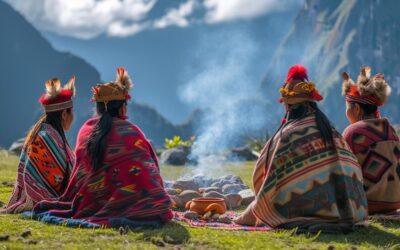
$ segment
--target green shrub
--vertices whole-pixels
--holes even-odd
[[[175,136],[171,139],[166,138],[164,144],[165,149],[169,149],[179,147],[186,147],[190,148],[193,144],[195,140],[195,137],[193,136],[188,140],[182,140],[180,136]]]
[[[260,132],[258,136],[254,136],[250,137],[246,140],[246,145],[256,152],[261,152],[266,142],[269,140],[270,136],[268,131],[266,131],[266,134]]]

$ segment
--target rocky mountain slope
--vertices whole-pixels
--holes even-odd
[[[62,79],[63,84],[73,73],[76,77],[77,95],[75,99],[75,120],[68,136],[73,144],[79,128],[87,118],[93,114],[93,105],[90,101],[91,93],[90,88],[95,84],[101,82],[100,76],[97,70],[82,59],[68,52],[56,51],[46,39],[22,16],[5,3],[0,0],[0,33],[3,34],[0,40],[0,103],[1,116],[0,123],[0,146],[7,147],[18,138],[22,137],[43,111],[37,101],[40,95],[44,90],[44,81],[56,76]],[[135,103],[131,103],[129,108],[130,118],[142,128],[145,133],[157,146],[161,146],[165,138],[178,134],[191,135],[191,124],[176,126],[165,119],[153,108]]]
[[[400,48],[398,44],[400,37],[400,17],[397,12],[400,7],[400,1],[392,0],[332,0],[328,1],[322,0],[306,0],[304,5],[276,52],[262,85],[263,92],[268,94],[269,98],[278,99],[278,89],[284,81],[287,69],[294,63],[303,63],[308,67],[311,80],[315,81],[325,97],[323,108],[336,126],[342,129],[347,125],[344,100],[341,94],[341,73],[345,71],[349,72],[353,79],[356,79],[361,66],[368,65],[372,67],[372,73],[383,72],[385,77],[392,86],[393,92],[388,104],[381,110],[382,114],[389,117],[393,122],[400,123],[400,98]]]

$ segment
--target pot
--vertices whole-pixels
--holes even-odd
[[[186,204],[185,208],[195,212],[201,215],[205,214],[205,213],[210,211],[213,213],[224,214],[226,211],[226,207],[225,200],[222,198],[202,197],[200,198],[194,198],[186,203]]]

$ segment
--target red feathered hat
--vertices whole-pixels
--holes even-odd
[[[297,64],[295,65],[293,65],[288,71],[288,72],[285,83],[288,83],[292,81],[293,80],[298,80],[303,81],[307,80],[308,82],[308,71],[303,65]]]
[[[288,104],[295,104],[307,101],[321,101],[323,98],[315,87],[315,84],[312,82],[308,82],[308,78],[307,69],[302,65],[297,64],[292,66],[289,70],[287,75],[286,80],[282,88],[279,89],[282,95],[282,96],[279,100],[281,103],[284,102]]]
[[[54,78],[45,82],[46,91],[39,99],[39,103],[43,106],[46,112],[53,112],[62,110],[73,107],[72,97],[75,96],[75,78],[76,77],[72,76],[67,84],[62,88],[60,80],[58,78]]]

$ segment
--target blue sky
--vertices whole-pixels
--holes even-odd
[[[253,48],[240,50],[240,57],[249,58],[243,66],[246,70],[237,69],[247,75],[243,83],[250,88],[256,88],[263,78],[275,48],[277,44],[287,32],[293,19],[304,1],[298,0],[163,0],[5,0],[18,11],[41,32],[56,48],[63,51],[69,51],[83,58],[98,69],[104,82],[113,79],[116,66],[125,66],[131,74],[135,84],[132,97],[137,101],[154,107],[167,118],[176,123],[183,122],[194,108],[202,108],[203,103],[190,100],[182,93],[187,93],[188,86],[193,86],[193,79],[205,79],[199,76],[207,75],[211,64],[216,68],[221,67],[220,71],[228,69],[223,58],[233,58],[239,55],[236,51],[236,47]],[[222,89],[215,86],[216,92]],[[210,94],[208,89],[203,95]],[[197,88],[196,92],[205,90]],[[213,81],[216,86],[219,81]],[[196,96],[203,96],[201,92]]]

